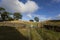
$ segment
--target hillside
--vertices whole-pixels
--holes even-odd
[[[53,25],[60,26],[60,20],[49,20],[44,22],[46,23],[44,24],[49,25]]]
[[[0,30],[1,32],[0,32],[0,38],[2,40],[6,39],[6,40],[60,40],[60,28],[59,29],[57,32],[56,29],[54,29],[54,27],[60,27],[58,26],[60,23],[59,21],[57,22],[56,21],[46,21],[42,23],[40,22],[38,23],[38,22],[27,22],[27,21],[5,21],[5,22],[0,22]],[[33,25],[33,27],[30,26]],[[50,27],[52,27],[52,29]],[[53,25],[50,25],[53,24]],[[57,25],[54,25],[57,24]],[[42,26],[44,26],[42,27]],[[38,25],[37,24],[38,24]],[[45,25],[46,25],[46,26]],[[49,27],[49,28],[48,27]],[[50,29],[49,28],[50,28]]]

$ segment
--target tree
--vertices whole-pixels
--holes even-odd
[[[14,19],[17,20],[22,19],[22,17],[21,13],[16,12],[15,14],[14,12]]]
[[[0,7],[0,14],[4,12],[6,10],[4,8]]]
[[[36,17],[33,19],[37,22],[39,22],[39,18],[37,17]]]
[[[4,8],[0,7],[0,14],[1,18],[3,21],[8,20],[12,20],[14,19],[10,17],[10,14],[12,13],[7,12]]]
[[[34,20],[36,20],[34,21],[39,22],[39,18],[37,17],[34,18]],[[37,28],[38,27],[38,23],[37,24]]]
[[[4,8],[0,7],[0,14],[2,20],[2,13],[6,10]]]
[[[5,9],[1,7],[0,8],[0,17],[3,12],[4,10],[5,12]]]
[[[33,22],[35,21],[31,19],[31,20],[28,21]]]
[[[9,12],[6,12],[6,11],[2,13],[1,16],[2,20],[8,20],[9,16]]]
[[[5,9],[1,7],[0,6],[0,11],[5,11]]]
[[[8,17],[9,22],[10,21],[15,20],[11,17]]]

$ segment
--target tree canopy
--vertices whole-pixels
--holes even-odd
[[[39,18],[37,17],[36,17],[33,19],[37,22],[39,22]]]
[[[13,13],[15,14],[12,13],[13,17],[14,18],[10,17],[11,13],[6,11],[4,8],[0,7],[0,16],[2,17],[0,17],[3,21],[8,20],[13,20],[13,18],[17,20],[20,19],[22,19],[22,17],[21,13],[17,12]]]
[[[16,12],[15,14],[14,12],[14,19],[19,20],[17,19],[22,19],[22,17],[21,13]]]

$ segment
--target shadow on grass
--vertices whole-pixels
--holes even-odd
[[[60,27],[58,26],[46,25],[44,25],[44,29],[45,28],[49,30],[52,30],[58,32],[60,32]]]
[[[28,38],[27,38],[20,33],[16,28],[12,27],[4,26],[0,26],[0,40],[28,40]]]

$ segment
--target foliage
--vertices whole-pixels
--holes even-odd
[[[4,21],[9,20],[13,20],[12,16],[11,18],[10,15],[11,13],[6,11],[4,8],[0,7],[0,11],[1,19]],[[14,18],[14,19],[19,20],[17,19],[22,19],[22,15],[19,13],[17,12],[13,14]]]
[[[36,17],[33,19],[37,22],[39,22],[39,18],[37,17]]]
[[[1,15],[2,20],[8,20],[9,12],[3,12]]]
[[[31,19],[31,20],[28,21],[33,22],[35,21]]]
[[[21,13],[16,12],[15,14],[14,12],[14,19],[19,20],[17,19],[22,19],[22,17]]]
[[[5,9],[1,7],[0,6],[0,11],[4,11]]]

